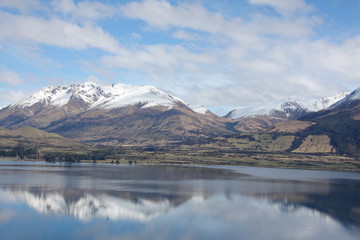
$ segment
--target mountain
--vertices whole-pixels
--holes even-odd
[[[337,110],[346,109],[359,108],[360,106],[360,88],[357,89],[349,94],[344,98],[334,104],[330,107],[330,110],[334,111]]]
[[[296,153],[335,153],[347,155],[358,158],[360,157],[360,88],[349,94],[340,94],[330,98],[324,98],[320,101],[321,105],[317,104],[311,104],[314,108],[304,107],[307,104],[300,104],[298,109],[296,104],[282,105],[287,107],[290,105],[294,110],[301,109],[306,110],[303,115],[296,120],[290,120],[282,118],[281,114],[275,115],[272,112],[266,115],[248,116],[237,119],[234,128],[240,131],[248,131],[248,138],[245,146],[249,146],[255,149],[267,149],[268,144],[271,146],[280,146],[282,151]],[[314,107],[320,106],[321,111],[315,111]],[[345,168],[347,163],[343,162]],[[285,141],[280,139],[285,137]],[[252,139],[252,143],[247,143]],[[255,136],[262,136],[257,138]]]
[[[50,122],[66,117],[74,115],[92,109],[114,109],[136,104],[141,104],[143,109],[155,106],[163,106],[169,108],[179,104],[185,104],[182,100],[169,95],[151,86],[140,87],[136,86],[121,84],[114,84],[110,86],[101,86],[95,83],[86,82],[81,84],[74,84],[68,87],[66,86],[46,87],[23,100],[9,106],[0,111],[0,125],[10,127],[18,125],[28,125],[43,128],[49,125]]]
[[[316,99],[305,101],[300,101],[290,98],[288,100],[280,102],[271,102],[261,105],[260,104],[238,108],[229,112],[225,117],[229,119],[233,119],[236,123],[232,125],[236,131],[247,132],[255,132],[264,131],[279,123],[299,119],[307,114],[328,108],[340,100],[346,97],[349,93],[344,92],[334,96],[325,98]]]
[[[275,102],[271,102],[264,104],[260,104],[241,107],[233,110],[224,116],[230,119],[235,119],[248,117],[267,116],[288,120],[294,120],[299,118],[307,114],[307,113],[319,111],[325,109],[329,107],[348,96],[350,94],[347,92],[343,92],[336,95],[330,97],[326,97],[318,99],[314,99],[306,101],[298,101],[294,99],[290,98],[285,101]]]
[[[330,138],[330,142],[334,147],[338,153],[360,157],[360,88],[357,89],[345,97],[327,108],[319,111],[306,114],[299,119],[304,123],[311,122],[311,126],[297,132],[297,139],[293,147],[300,147],[300,143],[304,142],[308,136],[326,136]],[[288,122],[287,125],[294,125],[293,122]]]
[[[288,99],[287,101],[280,104],[276,103],[269,104],[265,105],[257,105],[246,107],[241,108],[233,110],[226,115],[225,117],[232,119],[236,119],[240,118],[260,116],[267,116],[279,118],[284,119],[295,119],[307,113],[305,106],[301,105],[296,100]]]
[[[313,120],[323,118],[341,113],[346,114],[348,114],[350,118],[357,120],[360,120],[360,88],[359,88],[354,91],[350,93],[343,98],[338,101],[327,108],[319,111],[310,113],[300,118],[303,120]]]
[[[214,115],[196,113],[183,101],[151,86],[137,86],[121,84],[113,84],[109,86],[103,86],[95,83],[87,82],[80,84],[75,84],[68,86],[47,87],[33,94],[27,98],[0,110],[0,127],[15,128],[25,125],[56,133],[83,141],[102,143],[113,145],[128,143],[129,144],[148,144],[156,142],[169,143],[167,142],[185,141],[195,138],[199,138],[232,133],[227,128],[228,121]]]
[[[360,154],[360,140],[357,136],[360,130],[360,108],[360,88],[349,94],[344,93],[331,97],[301,102],[290,99],[278,105],[269,104],[262,106],[238,109],[228,114],[226,118],[217,116],[201,105],[191,107],[183,101],[151,86],[139,86],[120,84],[114,84],[107,86],[89,82],[67,86],[47,87],[18,102],[8,106],[0,110],[0,127],[19,130],[5,130],[9,131],[22,131],[21,135],[28,141],[32,136],[40,137],[45,134],[40,143],[46,142],[51,137],[40,130],[61,135],[64,139],[56,138],[58,142],[67,142],[66,138],[70,138],[76,141],[112,146],[127,145],[167,145],[185,143],[208,143],[220,136],[227,137],[236,136],[242,132],[253,136],[255,149],[262,149],[257,144],[263,145],[254,136],[264,134],[263,143],[285,146],[288,152],[330,152]],[[284,137],[284,141],[276,140],[280,137]],[[266,134],[269,134],[274,137],[268,138]],[[25,126],[34,128],[26,130]],[[29,134],[25,135],[28,130]]]

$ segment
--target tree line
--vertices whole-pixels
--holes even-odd
[[[0,156],[5,157],[17,157],[21,159],[28,158],[34,158],[34,159],[39,157],[39,152],[37,148],[31,147],[25,147],[21,145],[18,145],[9,149],[0,149]]]
[[[0,149],[0,157],[16,157],[20,159],[44,159],[45,161],[56,162],[56,161],[63,162],[79,162],[82,160],[91,160],[95,161],[100,160],[105,160],[109,158],[115,154],[115,153],[109,150],[104,150],[94,151],[84,154],[76,153],[53,152],[42,154],[37,148],[33,147],[26,147],[21,145],[17,145],[17,146],[9,148]]]
[[[110,151],[92,151],[92,152],[84,154],[76,153],[71,153],[57,152],[49,153],[45,154],[42,158],[46,161],[55,162],[79,162],[82,160],[91,160],[95,161],[100,160],[105,160],[114,154]]]

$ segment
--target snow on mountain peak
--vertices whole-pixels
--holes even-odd
[[[360,100],[360,88],[357,88],[357,89],[350,93],[347,99],[345,100],[351,101]]]
[[[165,93],[152,86],[138,86],[119,83],[113,84],[109,86],[103,86],[99,84],[91,82],[86,82],[78,84],[73,84],[69,86],[58,86],[46,87],[23,100],[11,106],[28,107],[38,103],[45,105],[55,106],[58,107],[66,105],[71,99],[80,99],[87,105],[87,109],[96,108],[104,108],[108,109],[126,106],[140,103],[144,104],[143,108],[155,106],[159,105],[168,107],[169,108],[173,107],[178,102],[185,103],[181,100]]]
[[[356,102],[360,101],[360,88],[357,88],[357,89],[350,93],[345,96],[344,98],[337,102],[333,104],[330,108],[332,109],[336,108],[345,104],[346,105],[354,103],[352,102]]]
[[[64,105],[64,102],[67,102],[69,96],[68,88],[66,87],[57,86],[57,87],[52,86],[50,87],[45,87],[41,90],[37,92],[36,92],[27,98],[15,104],[12,105],[17,106],[22,106],[26,107],[31,106],[37,103],[41,103],[45,105]]]
[[[330,97],[322,98],[314,100],[311,100],[305,103],[306,106],[309,111],[317,111],[329,108],[330,107],[334,104],[345,98],[349,95],[349,92],[342,92],[340,93]]]
[[[201,114],[205,114],[204,115],[209,113],[210,112],[209,109],[208,109],[205,107],[201,105],[194,105],[189,107],[191,108],[191,109],[196,112]]]
[[[248,106],[244,106],[233,110],[226,115],[227,118],[236,119],[236,118],[256,116],[274,115],[278,115],[278,113],[283,113],[287,117],[291,117],[291,114],[298,113],[295,115],[303,114],[300,112],[313,112],[329,108],[331,106],[350,94],[347,92],[343,92],[336,95],[329,97],[317,99],[313,99],[306,101],[298,101],[293,98],[288,98],[286,101],[268,102],[265,104],[256,104]],[[360,88],[359,90],[359,100],[360,98]]]

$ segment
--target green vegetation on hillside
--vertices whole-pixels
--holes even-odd
[[[351,117],[351,113],[348,111],[343,111],[336,114],[328,116],[322,118],[318,118],[314,120],[317,124],[312,126],[305,130],[301,132],[297,133],[297,137],[293,144],[292,149],[298,148],[305,138],[309,135],[328,135],[331,139],[331,144],[336,147],[340,154],[347,154],[353,156],[360,156],[360,120],[355,120]]]

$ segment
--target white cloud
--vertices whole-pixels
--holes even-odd
[[[210,12],[201,5],[197,4],[192,4],[180,3],[177,5],[173,5],[167,1],[159,0],[145,0],[141,2],[131,2],[121,7],[122,13],[126,16],[133,19],[140,19],[147,22],[151,26],[165,29],[171,26],[177,26],[185,28],[191,28],[203,31],[216,32],[220,30],[223,19],[223,15],[216,13],[214,14]]]
[[[54,46],[84,50],[88,48],[98,48],[108,52],[118,52],[120,49],[118,42],[101,28],[93,25],[88,25],[80,26],[80,25],[67,22],[58,18],[46,19],[22,15],[15,15],[1,11],[0,12],[0,41],[10,40],[8,41],[32,42],[38,44],[45,44]]]
[[[259,5],[270,6],[277,10],[278,12],[283,14],[286,15],[292,14],[299,11],[302,12],[306,12],[310,11],[314,9],[311,5],[307,4],[304,0],[249,0],[250,3],[255,5]]]
[[[97,76],[91,75],[89,77],[88,75],[87,81],[89,82],[100,83],[100,81]]]
[[[183,40],[188,41],[204,41],[204,38],[202,37],[198,34],[194,33],[190,33],[183,30],[176,30],[172,35],[174,38]]]
[[[105,4],[101,2],[93,1],[81,1],[76,3],[72,0],[56,0],[52,3],[54,11],[62,13],[77,18],[83,18],[97,20],[95,19],[108,18],[113,17],[117,12],[117,8],[113,6]]]
[[[10,8],[14,8],[17,9],[22,12],[27,12],[31,10],[32,9],[38,8],[40,7],[40,3],[39,0],[0,0],[0,7]]]
[[[259,14],[253,16],[253,20],[249,23],[252,28],[256,29],[257,33],[263,36],[267,37],[269,35],[279,37],[286,37],[296,39],[300,39],[305,38],[314,34],[313,27],[319,24],[322,21],[318,18],[314,17],[299,17],[289,20],[278,18],[271,17]]]
[[[318,64],[322,65],[326,71],[336,73],[340,78],[350,79],[354,81],[359,81],[360,77],[360,36],[352,38],[350,38],[340,45],[336,45],[328,43],[323,41],[318,44],[314,44],[314,48],[318,47],[314,51],[318,50]]]
[[[12,71],[5,67],[1,67],[0,70],[0,83],[4,82],[12,85],[16,85],[24,83],[24,81],[17,73]]]
[[[102,64],[108,67],[115,68],[117,67],[143,71],[150,73],[156,72],[161,73],[167,72],[171,73],[188,68],[192,64],[206,64],[215,63],[216,59],[210,54],[200,54],[192,53],[182,46],[178,45],[156,44],[158,45],[151,45],[143,46],[143,48],[134,50],[128,50],[126,53],[118,55],[112,55],[104,56],[101,60]]]
[[[170,72],[176,76],[161,77],[178,81],[185,86],[190,82],[181,78],[184,72],[198,75],[193,77],[199,83],[205,84],[202,86],[212,86],[211,76],[224,76],[227,82],[237,82],[238,87],[244,86],[244,82],[255,82],[251,78],[256,73],[263,70],[269,70],[273,76],[275,71],[279,72],[284,66],[278,66],[271,60],[253,59],[253,56],[261,55],[265,53],[281,40],[286,42],[288,38],[295,39],[301,39],[313,34],[313,26],[319,23],[318,19],[301,16],[290,19],[292,20],[261,15],[252,15],[250,20],[245,20],[241,18],[226,18],[220,13],[213,12],[198,4],[192,4],[180,2],[173,4],[167,1],[153,0],[145,0],[141,2],[130,2],[121,8],[124,15],[132,19],[139,19],[144,21],[155,31],[166,31],[175,29],[171,37],[184,41],[194,41],[198,43],[183,46],[181,51],[187,54],[179,54],[179,45],[167,45],[166,48],[157,46],[140,46],[141,50],[130,54],[104,57],[102,63],[110,67],[122,67],[140,71],[153,73],[155,65],[158,73]],[[211,101],[220,103],[230,95],[225,92],[216,94],[218,97]],[[237,101],[244,98],[244,95],[240,95],[232,100]],[[261,87],[255,87],[255,91],[260,91]],[[242,76],[245,71],[249,76]],[[254,89],[253,85],[249,84],[250,89]],[[259,78],[264,78],[259,73]],[[204,100],[203,96],[198,98]],[[228,85],[223,81],[224,86]],[[219,78],[218,83],[222,82]],[[199,94],[195,91],[194,95]]]
[[[221,13],[213,12],[198,4],[179,3],[175,5],[163,0],[145,0],[141,2],[131,2],[121,7],[123,15],[132,19],[139,19],[144,21],[150,26],[156,28],[165,30],[171,27],[176,27],[186,29],[190,29],[220,35],[250,45],[262,43],[261,36],[269,34],[290,37],[305,37],[312,32],[312,26],[317,23],[319,19],[301,17],[301,16],[293,18],[291,20],[266,16],[258,14],[253,15],[251,21],[246,21],[240,18],[235,18],[227,19]],[[180,35],[184,36],[184,32],[179,31],[175,35]]]
[[[0,91],[0,101],[1,105],[4,105],[16,102],[21,100],[27,96],[27,94],[20,90],[10,90],[6,91]]]

